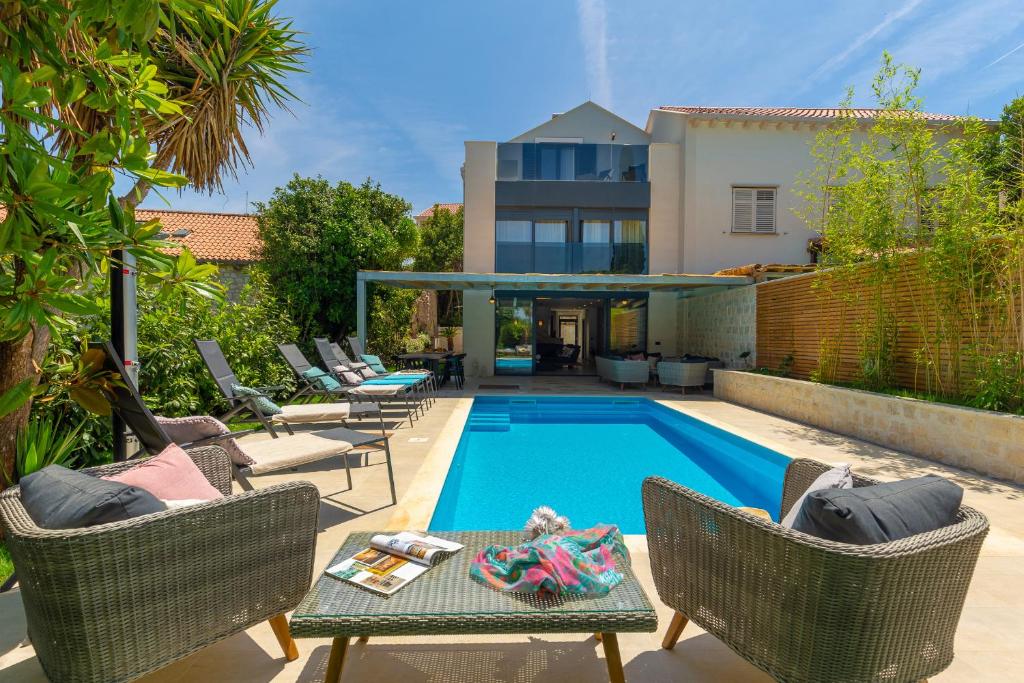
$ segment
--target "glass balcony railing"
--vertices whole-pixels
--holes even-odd
[[[646,245],[642,243],[595,244],[579,243],[550,243],[496,242],[496,272],[507,273],[590,274],[608,273],[619,274],[642,274],[646,272]]]
[[[648,145],[541,143],[499,143],[497,147],[497,181],[537,180],[574,181],[647,182]]]

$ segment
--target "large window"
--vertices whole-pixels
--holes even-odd
[[[609,273],[638,274],[645,273],[647,268],[647,212],[641,210],[594,209],[536,209],[532,210],[499,210],[496,223],[495,244],[495,272],[584,273]]]
[[[776,188],[756,187],[732,187],[732,233],[757,233],[768,234],[776,232]]]
[[[647,145],[629,145],[556,142],[539,142],[535,143],[498,143],[497,148],[497,181],[539,180],[550,181],[590,181],[647,182],[647,168],[649,151]]]

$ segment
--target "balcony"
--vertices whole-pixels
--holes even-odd
[[[646,243],[617,243],[613,244],[504,242],[498,241],[495,245],[495,272],[504,273],[590,274],[599,273],[624,274],[642,274],[647,272],[646,255]]]
[[[545,143],[499,143],[497,147],[497,181],[575,181],[647,183],[648,145]]]

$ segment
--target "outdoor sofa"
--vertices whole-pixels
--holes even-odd
[[[595,361],[598,375],[601,380],[620,385],[620,389],[624,389],[626,384],[634,384],[647,385],[650,375],[650,366],[646,360],[634,360],[614,359],[602,356],[597,356]]]
[[[662,644],[671,650],[688,620],[692,621],[778,681],[820,683],[835,681],[919,681],[943,671],[952,661],[955,630],[989,522],[981,513],[962,505],[955,524],[887,543],[857,546],[825,540],[778,525],[660,477],[649,477],[641,487],[653,580],[662,601],[676,611]],[[828,465],[798,458],[787,465],[782,496],[780,520]],[[879,483],[854,474],[854,487]]]
[[[319,491],[309,482],[290,482],[232,495],[230,457],[217,445],[188,450],[188,455],[224,498],[111,523],[66,530],[42,529],[32,521],[21,501],[18,485],[0,493],[0,519],[19,580],[30,640],[49,680],[86,683],[133,680],[260,622],[268,620],[288,661],[299,657],[284,614],[298,606],[312,579],[319,504]],[[140,464],[139,459],[83,470],[92,476],[108,476]]]

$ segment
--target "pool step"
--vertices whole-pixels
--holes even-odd
[[[510,430],[511,419],[508,413],[482,413],[478,414],[471,414],[468,424],[470,431],[506,432]]]

